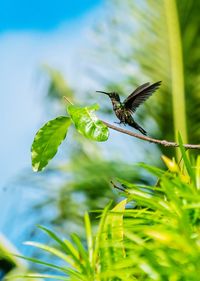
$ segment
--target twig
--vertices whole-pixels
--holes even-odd
[[[109,128],[122,133],[139,139],[153,143],[156,143],[162,145],[166,147],[180,147],[178,146],[180,145],[175,142],[163,140],[156,139],[146,136],[140,135],[125,129],[120,128],[107,122],[102,120],[103,123]],[[183,146],[187,149],[200,149],[200,144],[183,144]]]
[[[66,101],[72,105],[74,104],[65,96],[62,97],[66,100]]]
[[[129,194],[129,192],[124,188],[122,188],[116,185],[111,181],[110,183],[112,184],[114,188],[122,192]]]

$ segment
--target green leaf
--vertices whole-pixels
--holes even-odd
[[[56,256],[63,260],[67,263],[71,264],[73,267],[73,263],[71,258],[70,257],[59,250],[51,246],[36,242],[34,242],[28,241],[23,244],[27,245],[32,246],[43,250],[48,252],[55,256]]]
[[[85,227],[86,233],[87,243],[89,258],[90,263],[92,263],[93,251],[93,238],[92,234],[91,223],[88,213],[86,211],[84,218],[85,223]]]
[[[83,265],[85,269],[85,272],[90,275],[92,271],[92,269],[90,263],[88,254],[83,245],[79,237],[75,234],[75,233],[71,235],[71,237],[79,252],[79,259],[80,261]]]
[[[111,201],[104,209],[101,215],[101,219],[99,223],[98,230],[96,236],[94,247],[93,258],[93,268],[96,267],[97,262],[99,258],[98,254],[99,254],[101,243],[102,234],[104,230],[105,224],[105,223],[109,209],[112,203]]]
[[[124,213],[127,202],[127,199],[124,199],[115,206],[109,214],[108,217],[108,224],[109,222],[112,226],[112,236],[115,241],[118,240],[123,241],[123,213]]]
[[[65,138],[66,136],[67,131],[71,123],[70,117],[60,116],[46,123],[36,134],[31,148],[32,158],[32,167],[34,171],[41,171],[48,163],[54,156],[56,154],[58,147]]]
[[[197,189],[200,189],[200,155],[198,155],[196,163],[196,181]]]
[[[67,109],[70,116],[76,128],[79,132],[80,133],[86,137],[92,140],[102,142],[100,141],[105,141],[107,140],[109,135],[109,131],[106,125],[100,120],[97,117],[94,113],[95,110],[99,109],[99,105],[95,104],[94,105],[86,107],[80,107],[72,105],[69,105]]]
[[[52,263],[50,263],[34,258],[32,258],[20,255],[16,255],[14,254],[15,257],[26,260],[27,261],[28,261],[32,262],[36,264],[40,264],[46,267],[47,267],[61,271],[65,273],[69,274],[69,272],[67,268],[65,267],[58,266]]]
[[[68,280],[70,279],[67,277],[56,275],[41,274],[37,274],[31,273],[33,274],[29,274],[13,275],[9,277],[6,277],[7,280],[12,279],[10,280],[15,279],[19,280],[17,279],[22,278],[31,278],[32,281],[37,278],[39,279],[44,278],[47,279]],[[45,279],[41,279],[43,280]],[[80,278],[79,280],[81,280]]]
[[[112,266],[112,263],[117,261],[122,258],[125,258],[125,254],[124,241],[123,242],[124,236],[123,215],[127,203],[127,199],[124,199],[113,208],[108,214],[105,222],[106,232],[105,230],[103,234],[104,236],[104,241],[108,241],[108,245],[107,258],[108,259],[107,266]],[[126,280],[129,280],[128,276]],[[105,252],[104,250],[104,254],[106,254]]]
[[[43,226],[39,225],[38,226],[38,227],[48,234],[53,240],[54,240],[61,246],[62,250],[66,252],[66,254],[72,258],[74,262],[73,267],[80,268],[81,268],[82,271],[84,271],[84,268],[82,264],[79,259],[79,254],[77,250],[75,248],[70,241],[66,240],[62,241],[54,232],[47,228]]]

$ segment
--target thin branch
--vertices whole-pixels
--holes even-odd
[[[116,185],[111,181],[110,183],[111,183],[114,188],[122,192],[129,194],[129,192],[124,188],[122,188]]]
[[[65,96],[62,97],[66,100],[66,101],[72,105],[74,104]]]
[[[124,129],[120,128],[116,126],[106,122],[102,120],[103,123],[109,128],[122,133],[139,139],[153,143],[156,143],[162,145],[166,147],[180,147],[178,146],[180,145],[175,142],[163,140],[156,139],[146,136],[134,133],[134,132]],[[200,144],[183,144],[183,146],[187,149],[200,149]]]

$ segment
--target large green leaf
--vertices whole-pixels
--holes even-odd
[[[79,132],[80,133],[86,137],[92,140],[102,142],[100,141],[105,141],[107,140],[109,135],[109,131],[107,127],[102,121],[98,119],[96,115],[94,113],[95,110],[99,109],[99,105],[95,104],[94,105],[86,107],[80,107],[72,105],[69,105],[67,109],[70,116],[76,128]]]
[[[61,116],[60,117],[53,119],[48,122],[36,133],[32,146],[31,150],[32,156],[32,167],[34,171],[41,171],[48,163],[54,156],[56,154],[58,147],[64,139],[65,139],[68,128],[70,126],[71,122],[70,117]]]

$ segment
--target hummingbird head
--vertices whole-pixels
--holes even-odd
[[[111,92],[107,93],[109,92],[100,91],[96,91],[96,92],[106,94],[107,95],[112,99],[117,100],[115,101],[120,101],[120,99],[118,93],[114,92]]]

